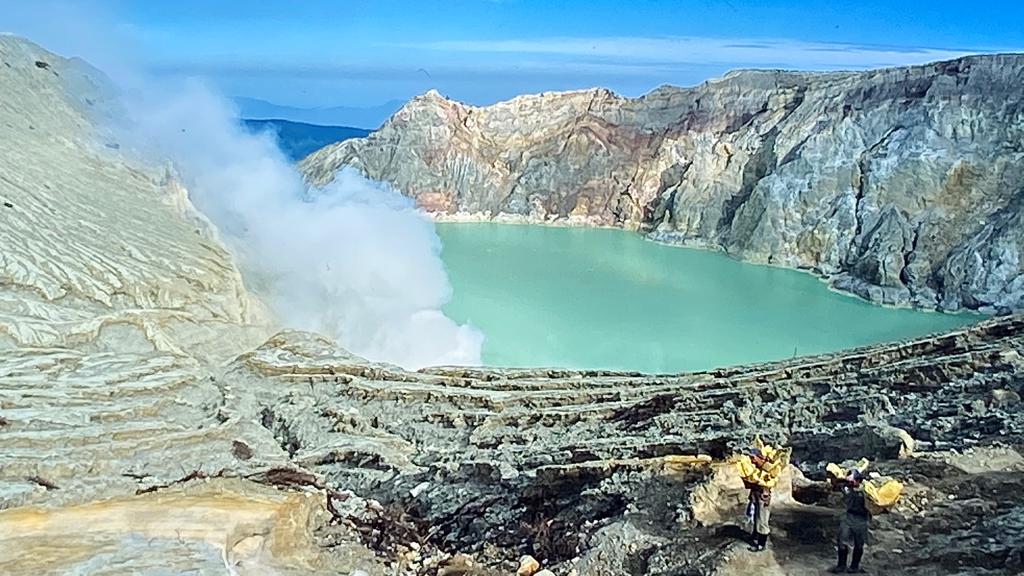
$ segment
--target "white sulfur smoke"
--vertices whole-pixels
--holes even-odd
[[[150,158],[171,158],[195,205],[213,221],[241,264],[248,285],[270,304],[284,326],[315,331],[333,337],[351,351],[371,359],[392,362],[408,368],[447,364],[479,364],[483,336],[471,327],[458,325],[441,313],[451,291],[440,255],[440,243],[431,223],[407,199],[385,185],[367,180],[352,170],[342,171],[331,185],[322,190],[309,190],[270,136],[252,134],[239,125],[233,105],[198,82],[160,81],[142,72],[133,56],[138,51],[132,40],[133,28],[116,17],[117,5],[101,0],[39,0],[4,5],[2,26],[69,56],[79,56],[107,71],[121,88],[126,117],[106,118],[120,134],[123,149],[134,148]]]
[[[386,185],[366,179],[352,169],[341,170],[334,182],[322,189],[309,189],[269,135],[251,134],[239,125],[232,105],[196,81],[177,87],[161,87],[160,93],[145,88],[143,96],[127,98],[134,142],[171,158],[184,179],[193,202],[219,227],[222,236],[239,259],[249,285],[268,301],[285,326],[329,334],[355,354],[412,368],[446,364],[479,365],[483,335],[473,328],[456,324],[440,310],[452,294],[440,255],[441,246],[432,223],[416,209],[411,201]]]

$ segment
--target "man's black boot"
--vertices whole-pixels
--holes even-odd
[[[829,571],[831,573],[845,573],[847,566],[848,548],[844,546],[838,548],[837,555],[837,565]]]
[[[853,551],[852,559],[851,564],[847,572],[850,573],[863,573],[864,571],[860,566],[861,561],[863,553],[863,547],[855,547]]]

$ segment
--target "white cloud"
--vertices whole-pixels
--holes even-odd
[[[715,38],[691,36],[687,37],[606,37],[580,38],[558,37],[531,39],[441,41],[399,45],[403,47],[459,53],[541,55],[556,57],[630,63],[655,63],[663,65],[713,65],[775,67],[810,69],[860,68],[907,65],[949,59],[992,50],[950,49],[849,44],[804,41],[784,39]]]

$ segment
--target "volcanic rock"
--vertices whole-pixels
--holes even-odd
[[[329,145],[304,159],[300,166],[310,183],[324,185],[344,166],[354,166],[369,177],[390,183],[442,219],[517,221],[637,228],[658,241],[722,250],[749,261],[811,270],[829,279],[834,286],[879,303],[951,310],[1020,311],[1024,305],[1024,186],[1024,55],[985,55],[919,66],[860,72],[814,73],[774,71],[738,71],[692,88],[661,87],[639,98],[623,98],[603,89],[523,96],[487,107],[466,106],[432,91],[412,100],[369,137]]]
[[[540,564],[536,559],[528,555],[526,555],[519,559],[519,565],[516,572],[517,576],[534,576],[540,569]]]

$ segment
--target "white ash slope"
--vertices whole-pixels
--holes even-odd
[[[269,329],[262,305],[246,292],[239,271],[209,225],[166,171],[128,159],[91,118],[115,111],[105,79],[83,63],[58,57],[22,39],[0,35],[0,550],[0,574],[338,574],[360,566],[379,574],[367,549],[329,526],[325,491],[309,486],[280,491],[244,477],[287,467],[288,456],[256,419],[230,419],[219,413],[226,397],[213,381],[218,364],[265,339]],[[327,549],[321,539],[333,538]]]
[[[205,219],[192,207],[183,188],[163,169],[126,160],[109,134],[97,132],[90,116],[108,104],[103,77],[90,77],[91,70],[80,62],[60,58],[13,36],[0,37],[0,346],[80,346],[95,342],[99,349],[112,342],[116,347],[183,353],[185,349],[222,359],[242,348],[222,349],[220,330],[232,332],[253,344],[252,336],[244,337],[250,326],[265,324],[261,306],[245,291],[239,271]],[[253,335],[266,334],[264,327]]]

